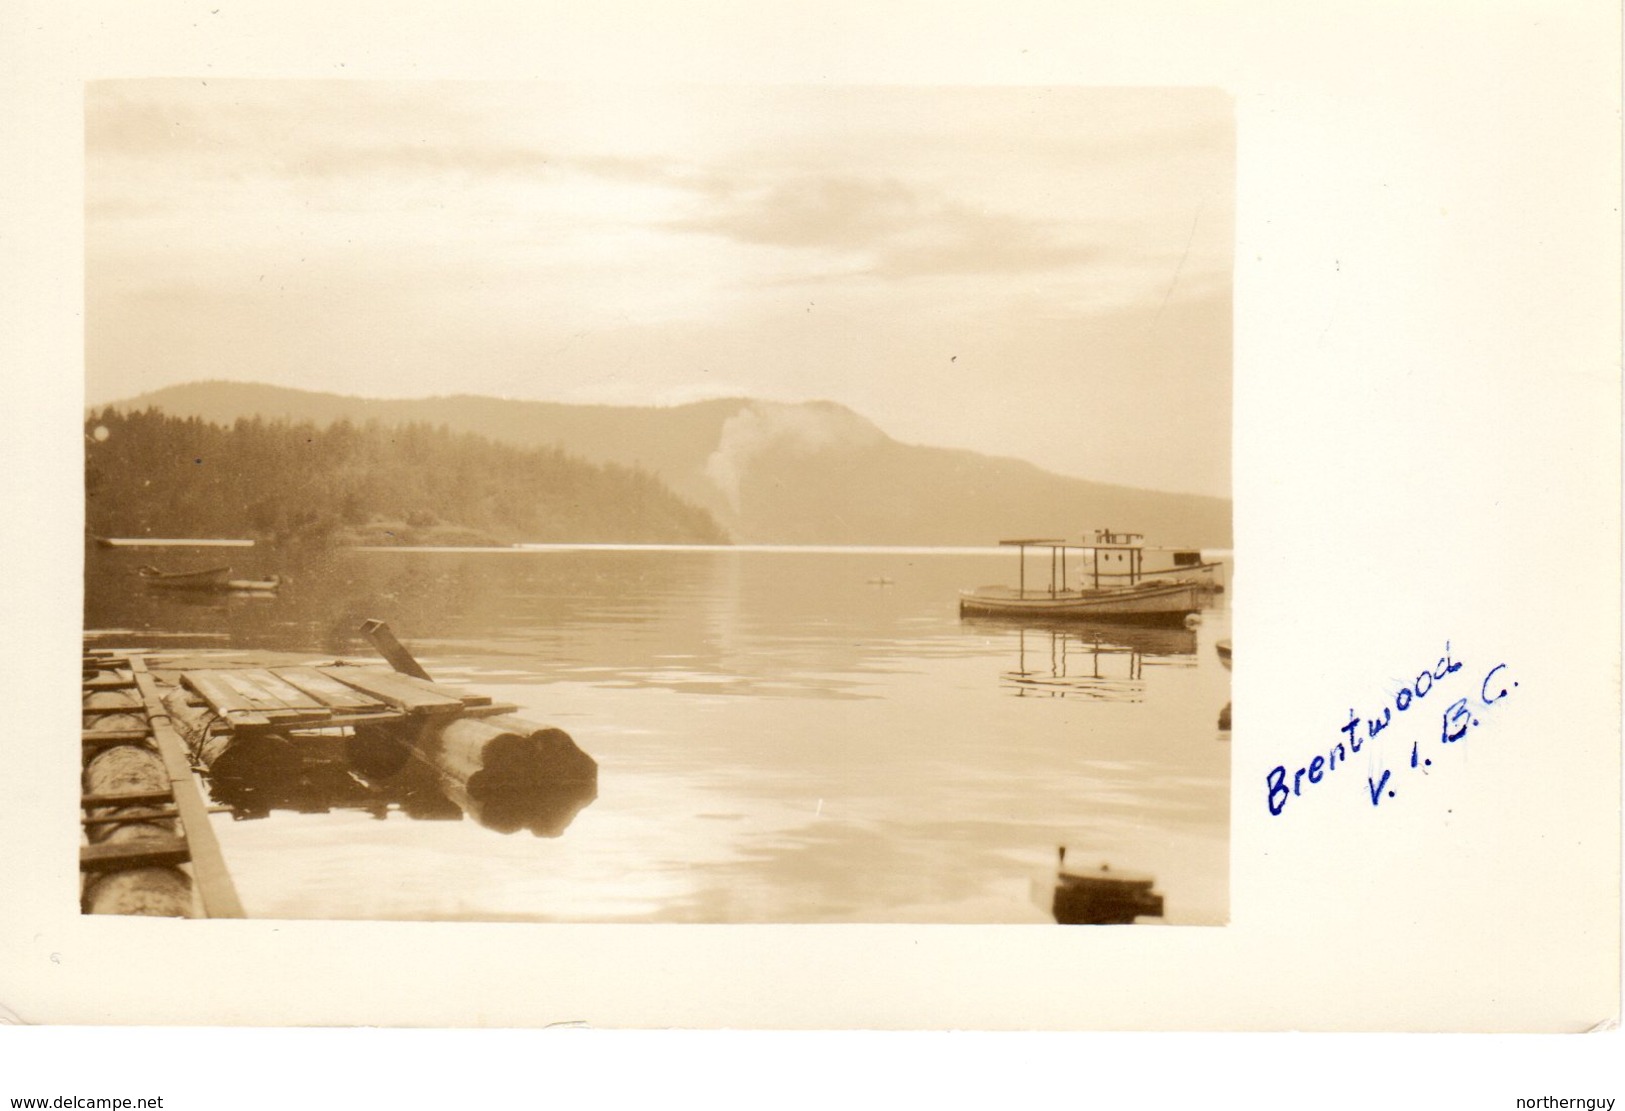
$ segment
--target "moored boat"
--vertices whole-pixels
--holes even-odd
[[[1189,582],[1078,590],[1058,590],[1053,593],[1033,594],[1009,587],[989,586],[961,592],[960,611],[963,615],[1143,622],[1153,624],[1181,625],[1186,615],[1200,610],[1197,587]]]
[[[150,586],[166,589],[213,592],[238,592],[267,593],[276,591],[282,583],[278,575],[266,579],[230,579],[232,567],[228,566],[178,572],[165,572],[149,565],[144,565],[135,572]]]
[[[988,586],[960,592],[959,604],[961,615],[1052,620],[1085,620],[1180,625],[1188,615],[1200,611],[1199,583],[1174,575],[1174,570],[1146,572],[1143,568],[1143,537],[1138,534],[1119,534],[1101,529],[1092,545],[1074,545],[1062,540],[1038,539],[1000,540],[1001,546],[1017,547],[1021,574],[1017,587]],[[1028,587],[1026,580],[1026,548],[1048,549],[1051,575],[1047,587]],[[1079,586],[1069,586],[1068,553],[1076,551],[1084,554]],[[1187,566],[1178,571],[1201,571]]]

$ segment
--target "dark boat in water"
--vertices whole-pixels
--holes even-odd
[[[165,572],[149,565],[144,565],[135,572],[150,586],[163,589],[223,593],[233,592],[268,593],[278,590],[281,584],[280,576],[257,580],[230,578],[232,568],[227,566],[180,572]]]

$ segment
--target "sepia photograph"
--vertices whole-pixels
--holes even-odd
[[[1232,95],[1208,87],[810,85],[173,77],[84,84],[84,536],[80,908],[84,915],[546,923],[1224,925],[1230,920],[1232,605],[1237,605],[1231,479],[1236,130]]]
[[[1620,45],[1617,3],[1185,3],[1113,8],[1037,0],[462,4],[14,4],[0,22],[5,496],[7,723],[0,749],[0,1105],[47,1107],[452,1107],[481,1102],[804,1107],[1117,1103],[1139,1107],[1605,1107],[1620,1085]]]

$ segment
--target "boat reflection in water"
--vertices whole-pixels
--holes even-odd
[[[1064,622],[1044,625],[986,618],[964,619],[966,624],[1015,631],[1017,667],[1000,673],[1000,683],[1021,697],[1070,697],[1138,703],[1144,697],[1144,671],[1147,666],[1195,667],[1197,642],[1194,630]]]
[[[534,762],[492,762],[467,784],[457,782],[420,758],[388,730],[377,729],[341,734],[335,731],[297,735],[275,748],[278,758],[217,762],[208,776],[211,795],[216,803],[231,807],[236,820],[267,818],[274,809],[318,814],[338,810],[362,811],[381,821],[396,813],[415,820],[460,820],[466,815],[484,827],[506,835],[524,829],[540,837],[558,837],[597,796],[596,777],[577,768],[556,770],[581,774],[537,775]]]

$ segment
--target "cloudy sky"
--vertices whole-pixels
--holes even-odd
[[[843,402],[898,439],[1024,458],[1060,473],[1154,488],[1229,495],[1234,134],[1229,99],[1206,90],[613,86],[188,80],[95,82],[86,91],[87,404],[115,400],[183,381],[224,378],[384,398],[471,392],[519,399],[662,405],[721,395]]]

